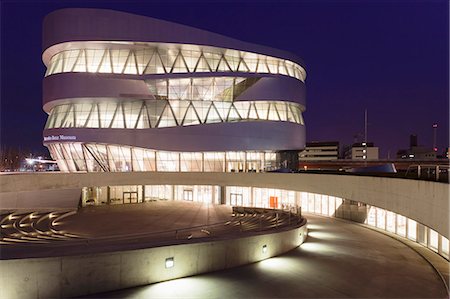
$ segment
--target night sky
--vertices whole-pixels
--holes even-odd
[[[66,7],[89,7],[106,8],[149,16],[207,30],[250,42],[290,51],[303,58],[306,63],[307,110],[304,115],[307,127],[307,141],[340,141],[341,145],[352,143],[356,134],[364,132],[364,109],[368,108],[369,120],[368,139],[380,147],[382,159],[387,157],[389,150],[392,159],[398,149],[409,147],[409,134],[418,134],[419,144],[432,148],[432,123],[439,123],[438,142],[439,152],[449,144],[449,60],[448,1],[289,1],[265,2],[251,1],[244,5],[238,2],[187,2],[169,0],[157,2],[107,1],[66,1],[62,3],[37,1],[1,1],[1,146],[19,146],[43,153],[47,151],[42,145],[42,131],[47,117],[42,108],[42,80],[45,70],[41,57],[41,29],[44,16],[54,10]]]

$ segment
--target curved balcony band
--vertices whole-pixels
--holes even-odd
[[[301,150],[305,144],[305,126],[302,113],[306,110],[305,85],[306,74],[302,60],[287,52],[251,44],[201,30],[150,18],[106,10],[90,9],[64,9],[49,14],[44,21],[44,43],[43,61],[47,68],[43,84],[43,108],[49,115],[44,131],[44,144],[63,171],[237,171],[260,171],[276,167],[276,152]],[[220,156],[220,167],[205,166],[211,154]],[[182,161],[190,161],[188,166],[182,166]]]

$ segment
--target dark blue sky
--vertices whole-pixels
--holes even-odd
[[[253,1],[242,4],[238,2],[188,2],[170,0],[157,2],[107,1],[1,1],[1,146],[19,146],[45,152],[42,142],[42,131],[46,118],[42,108],[42,80],[45,70],[41,57],[41,28],[43,17],[51,11],[65,7],[93,7],[114,9],[158,18],[208,30],[246,41],[283,49],[297,54],[305,60],[307,67],[307,110],[304,115],[307,127],[307,140],[329,141],[336,140],[344,144],[353,143],[353,135],[364,132],[364,108],[369,110],[369,140],[381,147],[381,156],[386,157],[389,150],[393,158],[398,148],[408,148],[410,133],[418,134],[420,145],[432,147],[432,123],[439,122],[438,137],[439,151],[449,144],[449,60],[448,1],[272,1]]]

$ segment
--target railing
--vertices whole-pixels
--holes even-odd
[[[414,178],[427,180],[444,181],[448,181],[448,175],[450,171],[450,166],[442,164],[414,164],[409,166],[405,174],[405,177],[410,178]]]

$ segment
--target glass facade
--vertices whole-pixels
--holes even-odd
[[[208,123],[254,121],[262,120],[291,122],[304,125],[300,104],[281,101],[262,101],[222,102],[179,100],[138,100],[120,101],[113,99],[105,99],[101,101],[94,101],[90,98],[72,103],[59,105],[52,108],[44,129],[61,128],[116,128],[139,129],[197,125]]]
[[[306,77],[306,73],[303,67],[289,60],[249,52],[213,47],[202,47],[191,45],[145,43],[134,43],[125,49],[118,49],[112,48],[109,42],[88,48],[71,49],[59,52],[51,57],[45,76],[59,73],[74,72],[107,73],[136,75],[151,74],[184,73],[225,72],[233,72],[279,74],[296,78],[304,82]],[[71,47],[77,47],[77,43],[73,42]]]
[[[51,154],[57,162],[62,172],[74,172],[81,171],[94,172],[103,171],[118,172],[141,171],[198,172],[202,171],[207,172],[258,172],[275,168],[276,164],[276,154],[272,152],[180,152],[156,151],[148,149],[126,146],[122,146],[107,144],[83,143],[51,143],[47,144]]]
[[[198,185],[125,185],[121,186],[86,187],[82,188],[82,207],[89,206],[127,204],[140,203],[161,200],[165,201],[170,200],[179,200],[217,204],[221,204],[221,191],[220,186]]]
[[[325,216],[342,218],[359,222],[403,237],[427,247],[446,258],[449,259],[449,240],[430,228],[404,216],[384,209],[333,196],[312,193],[270,188],[263,188],[239,186],[176,185],[138,185],[133,186],[87,187],[83,188],[82,205],[114,204],[133,203],[158,200],[180,200],[219,204],[225,204],[233,206],[245,206],[265,208],[290,209],[296,209],[300,207],[303,212],[313,213]]]

